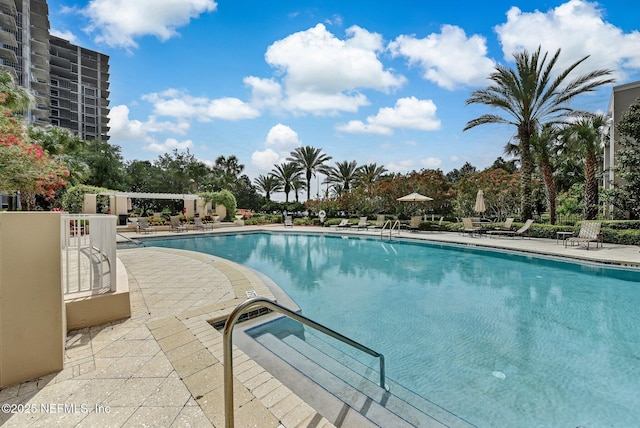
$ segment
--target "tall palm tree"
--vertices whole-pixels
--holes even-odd
[[[534,158],[540,170],[545,186],[547,202],[550,218],[550,224],[554,225],[556,222],[556,205],[557,191],[556,180],[554,172],[554,164],[551,160],[557,150],[558,140],[561,131],[557,126],[550,124],[545,124],[542,128],[540,134],[533,137],[531,143]]]
[[[355,180],[361,168],[357,166],[357,161],[350,161],[336,162],[335,167],[327,167],[322,169],[322,172],[326,174],[327,176],[326,182],[334,185],[339,184],[345,192],[349,192],[351,188],[351,185]]]
[[[600,145],[602,138],[603,128],[607,119],[603,114],[596,114],[579,118],[576,122],[566,127],[567,132],[565,141],[569,150],[581,157],[584,161],[584,207],[583,216],[585,220],[592,220],[597,218],[599,198],[599,186],[597,174],[598,160],[601,152]]]
[[[366,191],[369,192],[371,185],[377,180],[384,174],[389,171],[383,166],[379,166],[375,163],[372,163],[361,166],[359,171],[357,175],[357,180],[358,184],[364,186]]]
[[[285,194],[285,202],[288,203],[289,201],[289,194],[293,188],[292,183],[301,177],[301,172],[300,167],[296,164],[292,162],[286,162],[279,165],[274,165],[274,169],[271,174],[276,177],[279,181]]]
[[[615,79],[607,77],[613,72],[607,69],[600,69],[577,77],[567,83],[565,81],[575,68],[586,60],[590,56],[585,56],[554,77],[554,69],[560,54],[560,49],[547,61],[548,52],[541,55],[541,46],[536,51],[530,54],[527,50],[514,54],[515,70],[498,64],[489,78],[493,83],[485,89],[473,91],[466,104],[482,104],[503,110],[506,117],[495,114],[486,114],[467,122],[464,131],[483,124],[507,124],[515,126],[521,161],[521,209],[523,219],[532,218],[531,182],[533,169],[533,162],[530,145],[531,137],[536,134],[544,123],[560,123],[575,111],[569,107],[569,102],[579,94],[590,92],[602,85],[612,83]]]
[[[277,192],[282,190],[282,185],[278,178],[272,174],[268,174],[265,176],[260,174],[254,181],[259,190],[265,193],[265,197],[267,200],[271,200],[270,197],[272,193]]]
[[[299,147],[294,150],[286,160],[291,162],[295,162],[301,169],[305,170],[307,189],[307,200],[310,200],[311,179],[315,172],[326,162],[332,159],[332,157],[322,153],[322,149],[315,148],[310,146],[306,146],[302,147]]]

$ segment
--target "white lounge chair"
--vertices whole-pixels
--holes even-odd
[[[352,228],[361,229],[367,229],[368,227],[367,217],[366,216],[364,217],[360,217],[359,222],[356,224],[351,226]]]
[[[285,215],[284,226],[285,227],[293,227],[293,219],[291,215],[287,215],[286,217]]]
[[[340,223],[334,226],[335,228],[339,228],[350,227],[349,220],[347,219],[343,219]]]
[[[520,236],[524,238],[524,236],[529,237],[529,230],[534,221],[532,219],[528,219],[521,228],[515,231],[509,230],[492,230],[487,232],[488,236],[499,235],[505,235],[510,236],[513,238],[516,236]]]

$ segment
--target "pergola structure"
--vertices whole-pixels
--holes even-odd
[[[136,192],[102,192],[98,195],[109,196],[109,204],[111,215],[126,215],[131,208],[131,199],[153,199],[176,200],[184,200],[185,216],[194,216],[195,213],[206,213],[211,207],[210,203],[206,203],[202,198],[196,195],[187,194],[154,193]],[[95,214],[97,207],[97,198],[98,194],[91,194],[88,193],[84,195],[83,210],[83,214]]]

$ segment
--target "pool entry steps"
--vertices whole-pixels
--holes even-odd
[[[379,365],[374,351],[368,355],[341,341],[304,325],[292,319],[283,317],[247,330],[247,334],[280,359],[327,391],[348,406],[358,412],[373,424],[379,426],[410,427],[469,427],[473,425],[431,402],[419,396],[396,383],[386,379],[380,369],[384,372],[384,365]]]

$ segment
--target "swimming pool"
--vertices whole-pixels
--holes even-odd
[[[212,254],[242,263],[268,275],[296,301],[306,315],[378,351],[386,356],[388,377],[478,426],[635,426],[640,418],[640,273],[630,270],[601,267],[467,247],[401,241],[391,243],[372,238],[293,234],[259,233],[149,241],[149,245],[187,249]]]

